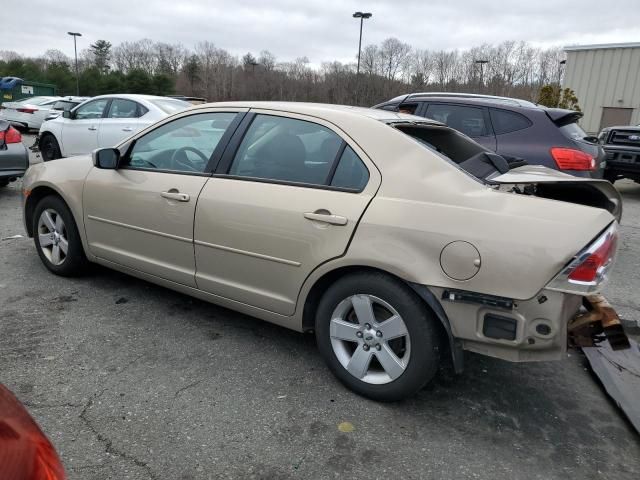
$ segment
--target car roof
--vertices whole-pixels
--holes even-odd
[[[231,108],[250,108],[271,110],[316,116],[329,120],[340,117],[343,119],[345,114],[349,116],[358,117],[364,117],[388,123],[403,122],[418,122],[422,124],[427,124],[442,125],[440,122],[413,115],[371,108],[329,104],[298,102],[266,101],[242,101],[232,102],[221,102],[207,103],[194,106],[191,110],[198,109],[228,107]]]
[[[539,105],[527,100],[508,97],[469,93],[439,92],[417,92],[398,96],[379,105],[391,103],[398,103],[416,100],[423,100],[427,99],[431,100],[442,99],[452,101],[464,100],[465,102],[469,101],[475,104],[493,105],[519,107],[532,108],[542,108]]]

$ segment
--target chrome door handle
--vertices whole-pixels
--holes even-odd
[[[172,200],[174,200],[182,202],[187,202],[190,200],[190,196],[188,194],[171,191],[165,191],[167,192],[162,192],[160,193],[161,197]]]
[[[131,132],[133,129],[129,127],[125,128],[123,128],[122,131],[127,132]]]
[[[87,128],[89,129],[87,130],[93,131],[97,130],[97,127],[93,126],[91,126]]]
[[[303,214],[304,218],[315,221],[336,225],[342,226],[346,225],[348,221],[346,217],[335,215],[328,213],[307,212]]]

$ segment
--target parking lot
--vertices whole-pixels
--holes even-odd
[[[19,396],[56,446],[71,479],[347,478],[466,479],[638,478],[640,474],[640,438],[602,389],[581,352],[573,350],[561,363],[514,364],[466,353],[464,374],[456,377],[441,371],[436,381],[411,400],[395,404],[381,404],[361,398],[344,388],[325,367],[312,336],[296,333],[97,266],[84,278],[69,279],[53,276],[44,268],[22,226],[19,181],[0,191],[0,380]],[[616,184],[624,198],[621,244],[615,274],[605,293],[622,317],[640,320],[640,185],[625,180]],[[24,144],[31,145],[33,140],[25,135]]]

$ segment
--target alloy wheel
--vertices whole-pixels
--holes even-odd
[[[362,381],[371,384],[384,384],[394,381],[404,373],[410,359],[410,338],[404,320],[392,306],[380,298],[365,294],[358,294],[347,298],[340,302],[334,310],[330,321],[330,334],[333,351],[341,365],[352,375]]]
[[[52,209],[46,209],[41,214],[38,220],[38,242],[44,255],[50,263],[57,266],[62,264],[67,257],[68,247],[67,231],[62,217],[59,213]]]

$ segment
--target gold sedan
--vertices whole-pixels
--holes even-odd
[[[166,118],[110,149],[31,166],[24,179],[24,223],[46,268],[59,275],[76,275],[91,261],[297,331],[315,331],[319,349],[334,374],[355,392],[379,400],[397,400],[413,394],[433,378],[440,361],[452,361],[457,372],[462,370],[464,349],[512,361],[559,360],[567,349],[568,324],[579,313],[584,297],[598,292],[614,260],[621,198],[607,181],[574,178],[542,167],[509,162],[445,125],[414,116],[378,110],[315,104],[255,102],[204,104]]]

